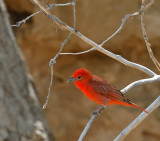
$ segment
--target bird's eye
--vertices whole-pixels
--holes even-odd
[[[79,79],[80,79],[83,77],[81,76],[76,77]]]

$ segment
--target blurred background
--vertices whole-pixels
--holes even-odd
[[[94,74],[101,76],[120,89],[122,89],[133,81],[144,78],[149,78],[146,74],[132,68],[126,66],[97,51],[93,51],[85,54],[73,56],[74,55],[60,55],[57,60],[54,66],[54,76],[51,94],[47,107],[44,111],[49,124],[53,131],[55,137],[57,141],[73,141],[77,140],[90,117],[92,112],[100,106],[86,98],[72,83],[70,84],[66,83],[66,79],[70,77],[75,70],[79,68],[86,68]],[[63,31],[57,27],[54,23],[41,13],[35,16],[18,28],[13,26],[13,28],[17,41],[23,53],[37,90],[39,99],[42,105],[45,103],[46,98],[50,81],[50,70],[49,63],[50,59],[54,57],[59,49],[61,44],[68,34],[68,31]],[[122,19],[126,14],[133,13],[139,10],[141,5],[141,0],[136,0],[132,1],[124,0],[115,1],[111,0],[77,0],[76,5],[76,18],[77,22],[76,29],[89,38],[99,44],[110,36],[119,28]],[[127,20],[124,27],[121,32],[114,37],[102,47],[106,49],[120,55],[129,60],[143,65],[153,70],[154,72],[159,73],[153,63],[150,59],[143,39],[140,22],[140,16],[132,17]],[[142,112],[134,108],[122,106],[109,106],[94,122],[86,135],[84,140],[89,141],[102,141],[106,140],[111,141],[131,122]],[[158,108],[146,119],[130,134],[126,137],[126,141],[160,141],[160,108]],[[145,22],[146,30],[155,56],[160,62],[160,30],[160,1],[156,0],[152,6],[146,11],[145,18]],[[155,100],[160,93],[159,83],[154,83],[150,84],[146,84],[142,86],[138,86],[131,90],[126,94],[133,102],[144,108],[145,108]],[[30,15],[38,10],[29,0],[5,0],[6,5],[9,13],[11,24],[14,24],[19,21]],[[68,25],[73,26],[73,10],[71,5],[67,7],[55,7],[50,11]],[[92,48],[78,38],[72,35],[67,44],[64,48],[62,52],[78,52]],[[69,0],[43,0],[43,4],[63,3],[70,2]]]

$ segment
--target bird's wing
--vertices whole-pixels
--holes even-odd
[[[126,96],[120,92],[117,88],[110,84],[105,80],[97,76],[93,75],[93,77],[90,82],[90,83],[93,88],[94,92],[99,94],[109,99],[116,100],[118,100],[131,104],[131,101],[124,97]]]

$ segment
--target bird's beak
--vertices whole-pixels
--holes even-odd
[[[67,78],[67,82],[72,82],[76,81],[76,79],[72,77],[71,76],[68,80]]]

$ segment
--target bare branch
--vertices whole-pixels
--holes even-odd
[[[116,31],[117,32],[115,32],[108,38],[101,43],[100,46],[102,46],[107,42],[118,33],[121,33],[119,32],[123,29],[124,25],[124,24],[129,17],[136,16],[140,14],[140,12],[136,12],[132,14],[129,14],[125,15],[125,16],[122,20],[122,22],[120,26]]]
[[[53,66],[49,66],[51,67],[51,75],[50,82],[48,90],[48,92],[45,103],[43,106],[43,109],[45,109],[48,103],[50,95],[51,87],[53,83]]]
[[[59,53],[62,55],[78,55],[87,53],[92,51],[96,49],[95,48],[91,48],[91,49],[81,52],[75,53]]]
[[[25,22],[30,19],[32,17],[36,15],[41,12],[43,11],[40,10],[36,12],[22,20],[17,22],[16,24],[10,26],[17,27],[21,27],[19,26],[23,23],[27,23]],[[66,3],[64,4],[49,4],[47,8],[47,10],[49,10],[53,7],[57,7],[58,6],[59,7],[64,6],[68,6],[73,4],[71,3]]]
[[[140,14],[140,12],[136,12],[132,14],[129,14],[125,15],[125,16],[122,20],[122,22],[120,26],[116,31],[117,32],[115,32],[109,37],[100,44],[100,46],[102,46],[107,42],[118,33],[123,29],[124,24],[129,17],[136,16]],[[87,53],[95,49],[93,48],[89,49],[89,50],[77,53],[60,53],[63,55],[77,55]]]
[[[120,26],[116,31],[117,32],[115,32],[109,37],[100,44],[100,46],[102,46],[107,42],[118,33],[123,29],[124,24],[129,17],[136,16],[140,14],[140,12],[136,12],[132,14],[129,14],[125,15],[125,16],[122,20],[122,22]],[[77,53],[60,53],[63,55],[77,55],[87,53],[95,49],[93,48],[89,49],[89,50]]]
[[[67,42],[71,36],[72,33],[69,33],[68,37],[62,42],[60,50],[58,52],[55,57],[50,60],[49,65],[51,68],[51,78],[48,90],[48,93],[45,104],[43,105],[43,109],[45,109],[48,103],[50,95],[51,87],[53,83],[53,64],[57,63],[56,62],[56,60],[61,52],[64,46]]]
[[[154,82],[159,81],[160,81],[160,75],[155,75],[154,77],[145,79],[138,80],[133,82],[127,86],[123,89],[120,91],[123,93],[125,93],[134,87],[140,85]]]
[[[103,111],[106,107],[105,108],[102,104],[96,111],[94,111],[90,119],[85,127],[78,140],[78,141],[82,141],[87,132],[95,118]]]
[[[148,52],[150,56],[150,57],[155,65],[160,72],[160,64],[155,57],[153,53],[151,48],[151,44],[149,43],[147,34],[145,29],[144,18],[144,13],[146,9],[147,8],[153,4],[154,0],[151,0],[149,4],[146,6],[145,5],[145,0],[143,2],[144,7],[143,5],[143,7],[141,15],[141,26],[144,40],[146,44]]]
[[[74,28],[75,30],[76,26],[76,10],[75,6],[76,4],[76,0],[72,0],[73,11],[74,23],[73,29]]]
[[[143,0],[142,3],[141,7],[139,11],[132,14],[129,14],[125,15],[125,16],[122,20],[122,22],[120,26],[116,31],[117,32],[115,32],[108,38],[99,45],[102,46],[113,37],[123,29],[124,25],[124,24],[129,17],[131,17],[136,16],[145,12],[143,12],[144,10],[144,4],[145,0]],[[150,3],[145,7],[147,8],[151,6],[155,0],[151,0]]]
[[[146,9],[150,7],[155,1],[156,0],[150,0],[149,4],[146,5],[145,8]]]
[[[34,13],[26,18],[22,20],[17,22],[16,24],[10,26],[16,27],[19,27],[22,23],[26,23],[27,19],[28,20],[35,15],[43,11],[36,11],[38,12]]]
[[[62,42],[60,50],[58,52],[54,58],[50,60],[49,66],[51,66],[56,63],[56,60],[59,55],[61,52],[65,44],[66,44],[72,33],[69,33],[68,37]]]
[[[121,141],[134,129],[148,116],[150,115],[145,112],[143,112],[130,124],[129,125],[129,126],[124,129],[114,140],[115,141]],[[150,112],[150,113],[154,111],[159,105],[160,107],[160,96],[147,108],[145,109]]]
[[[49,10],[53,7],[62,7],[72,5],[72,3],[70,1],[69,3],[59,4],[49,4],[47,10]]]
[[[51,78],[49,87],[48,92],[48,93],[45,104],[43,105],[43,109],[45,109],[47,105],[49,100],[51,87],[53,82],[53,64],[57,63],[56,62],[56,60],[60,54],[63,48],[71,36],[73,34],[70,32],[67,38],[62,42],[60,50],[58,52],[54,58],[50,60],[49,66],[51,67]],[[73,11],[74,23],[74,29],[76,26],[76,9],[75,8],[76,0],[72,0],[72,3],[71,3],[73,7]]]
[[[93,41],[86,37],[76,30],[67,25],[60,20],[54,15],[50,15],[52,14],[43,6],[38,2],[36,1],[38,0],[33,0],[34,4],[40,8],[47,17],[55,22],[60,28],[65,29],[71,32],[81,39],[88,44],[92,46],[99,51],[116,60],[126,65],[134,68],[144,72],[151,76],[157,75],[154,72],[147,68],[143,66],[132,62],[127,60],[122,57],[111,52],[105,49],[99,45],[97,44]]]

